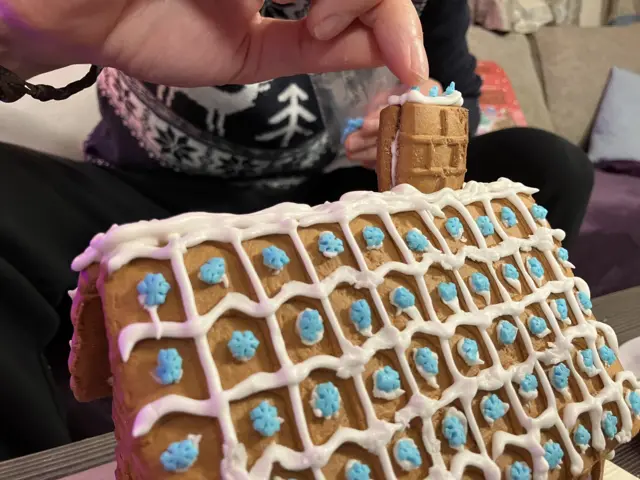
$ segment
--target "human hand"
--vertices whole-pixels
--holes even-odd
[[[374,101],[365,117],[361,128],[347,136],[344,143],[347,156],[350,160],[370,169],[375,169],[377,156],[377,141],[380,122],[380,111],[387,106],[387,98],[394,92],[385,92],[384,97],[384,101]],[[419,86],[422,92],[427,92],[436,85],[441,92],[443,87],[436,80],[431,79]],[[406,90],[409,87],[401,87]],[[378,95],[377,99],[383,95]]]
[[[151,82],[184,87],[210,85],[251,83],[288,75],[374,67],[386,63],[401,80],[410,84],[428,76],[428,66],[422,43],[422,31],[416,11],[410,0],[314,0],[307,19],[292,21],[263,18],[260,14],[263,0],[0,0],[0,32],[9,42],[9,53],[23,65],[46,65],[54,68],[76,63],[89,63],[117,68],[134,77]],[[290,3],[290,0],[272,0],[278,3]]]

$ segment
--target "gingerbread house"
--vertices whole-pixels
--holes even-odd
[[[467,136],[466,111],[460,107],[458,93],[450,89],[444,95],[426,96],[415,90],[393,100],[382,116],[379,155],[381,192],[352,192],[336,202],[315,207],[286,204],[247,216],[193,213],[165,220],[118,226],[96,237],[72,266],[80,275],[73,297],[72,388],[80,401],[112,395],[117,444],[117,480],[200,479],[474,479],[587,478],[617,445],[630,440],[640,426],[640,384],[618,362],[616,336],[609,326],[594,319],[588,286],[573,275],[567,251],[560,244],[565,234],[546,223],[546,210],[533,201],[535,190],[506,179],[488,184],[462,183]]]

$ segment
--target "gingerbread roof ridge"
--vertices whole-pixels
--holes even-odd
[[[243,230],[245,239],[272,233],[262,228],[249,233],[257,225],[282,225],[283,219],[297,222],[302,226],[338,221],[339,214],[345,215],[348,207],[354,218],[362,214],[373,213],[381,207],[388,212],[397,212],[420,208],[427,210],[435,216],[443,217],[441,209],[455,199],[465,205],[478,201],[483,195],[490,194],[495,198],[516,193],[533,194],[539,190],[505,178],[501,178],[491,183],[467,182],[460,191],[447,188],[427,195],[407,184],[397,186],[387,192],[375,192],[357,191],[346,193],[339,201],[313,206],[290,203],[283,203],[255,213],[238,215],[200,212],[185,213],[168,219],[144,221],[120,226],[115,224],[107,232],[96,234],[84,252],[75,258],[71,267],[78,272],[95,263],[106,263],[109,271],[117,270],[137,256],[125,252],[125,247],[152,248],[157,249],[159,244],[168,243],[172,236],[190,237],[185,246],[189,248],[209,240],[206,235],[196,234],[207,229],[207,223],[219,231]]]

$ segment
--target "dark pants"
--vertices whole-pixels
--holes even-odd
[[[82,163],[75,163],[0,143],[0,389],[3,400],[0,410],[0,460],[54,447],[76,439],[105,432],[111,429],[109,403],[80,405],[70,395],[66,362],[71,329],[67,291],[75,287],[76,275],[70,269],[71,260],[86,247],[94,234],[104,231],[112,225],[168,216],[191,210],[241,213],[257,210],[286,200],[314,204],[338,199],[347,190],[376,190],[375,173],[359,168],[341,170],[314,179],[285,195],[239,191],[209,178],[187,176],[167,171],[151,173],[117,172]],[[512,129],[475,138],[470,142],[467,179],[487,182],[506,177],[540,189],[536,200],[548,208],[551,224],[566,231],[568,245],[578,233],[592,187],[593,171],[585,154],[573,145],[551,134],[531,129]]]

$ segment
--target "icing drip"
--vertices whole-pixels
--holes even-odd
[[[576,267],[569,261],[569,256],[568,251],[563,247],[559,247],[557,253],[557,257],[558,261],[564,268],[573,269]]]
[[[133,437],[145,436],[162,417],[178,412],[218,418],[223,438],[222,476],[226,479],[256,480],[270,478],[272,465],[278,463],[287,470],[299,471],[310,468],[315,479],[323,479],[322,469],[339,446],[347,442],[361,445],[379,457],[384,478],[394,478],[393,461],[386,448],[395,434],[417,416],[423,420],[422,440],[433,462],[428,476],[448,480],[461,477],[468,465],[476,466],[489,478],[499,478],[500,471],[492,459],[500,456],[510,444],[529,451],[535,479],[546,474],[545,452],[541,447],[541,431],[556,426],[573,475],[581,474],[585,463],[570,437],[580,415],[589,414],[593,425],[601,425],[604,402],[616,402],[620,413],[618,435],[623,442],[630,439],[633,415],[624,396],[623,382],[629,382],[637,390],[640,385],[629,372],[618,372],[614,381],[603,368],[599,355],[593,361],[602,372],[603,390],[594,398],[579,374],[573,375],[583,401],[565,405],[562,419],[558,414],[553,388],[541,365],[566,362],[575,373],[569,341],[580,337],[596,352],[596,339],[602,335],[615,353],[618,344],[610,326],[585,319],[573,291],[589,291],[582,279],[566,277],[555,255],[555,242],[564,238],[563,232],[538,225],[518,193],[532,194],[536,191],[503,179],[488,185],[468,181],[460,191],[443,190],[427,196],[404,184],[387,193],[351,192],[338,203],[313,207],[285,204],[247,216],[192,213],[170,219],[112,228],[107,234],[97,235],[87,250],[72,263],[77,272],[98,261],[111,273],[138,257],[170,261],[186,314],[186,321],[159,321],[156,308],[145,308],[154,323],[130,324],[119,333],[118,346],[123,361],[127,361],[137,343],[155,338],[159,329],[164,337],[194,339],[211,398],[199,401],[176,395],[163,396],[140,409],[132,425]],[[222,389],[206,336],[219,317],[230,309],[266,321],[281,368],[279,372],[255,374],[226,391]],[[293,418],[303,446],[300,452],[281,446],[269,447],[248,471],[246,447],[238,442],[228,405],[257,393],[282,387],[289,388]],[[351,378],[366,416],[366,431],[340,427],[327,444],[317,446],[311,441],[298,386],[316,368],[333,369],[340,378]],[[186,250],[207,241],[231,243],[257,295],[257,302],[239,293],[228,293],[211,311],[199,315],[183,257]],[[295,365],[288,357],[275,313],[284,303],[298,295],[318,299],[344,353],[343,357],[317,356]],[[253,238],[279,234],[289,235],[313,284],[290,283],[275,297],[269,298],[242,242]],[[401,370],[411,396],[406,407],[396,412],[395,424],[378,420],[360,372],[376,351],[395,347]],[[368,290],[383,327],[360,348],[352,346],[345,338],[327,297],[342,282]],[[422,395],[412,376],[405,352],[416,332],[440,338],[443,360],[454,381],[438,401]],[[295,229],[328,223],[339,224],[360,270],[343,266],[321,281]],[[390,270],[413,276],[428,318],[418,318],[401,331],[394,327],[376,290]],[[471,408],[479,389],[505,389],[513,414],[526,429],[522,435],[499,431],[493,433],[492,450],[488,451]],[[392,262],[370,271],[348,224],[359,215],[379,215],[406,263]],[[456,369],[450,340],[459,325],[477,326],[493,365],[474,378],[466,378]],[[461,311],[456,297],[454,314],[441,321],[436,315],[423,277],[434,263],[451,272],[470,312]],[[528,354],[527,361],[509,370],[503,369],[486,329],[500,317],[512,317]],[[390,214],[416,210],[441,249],[431,248],[418,263],[393,224]],[[457,271],[467,258],[486,264],[501,302],[478,310],[464,281]],[[476,240],[476,246],[466,245],[453,254],[435,224],[435,217],[444,218],[444,207],[456,209]],[[519,318],[529,305],[539,305],[554,334],[556,344],[543,351],[536,351]],[[517,378],[534,371],[550,407],[537,418],[529,418],[517,399]],[[491,265],[511,256],[530,292],[517,301],[512,299]],[[533,233],[526,239],[509,237],[493,210],[493,200],[506,199]],[[466,206],[477,202],[482,203],[502,242],[489,248]],[[551,271],[550,280],[537,289],[520,252],[541,251]],[[456,443],[463,438],[449,467],[444,461],[431,417],[440,409],[447,411],[442,427],[445,441]],[[577,322],[560,331],[548,300],[551,295],[565,295]],[[593,428],[591,447],[602,452],[607,444],[601,428]],[[479,453],[463,450],[468,431],[477,440]],[[450,405],[455,399],[461,404],[469,419]],[[460,423],[462,438],[453,434]],[[454,423],[451,409],[459,415]]]
[[[457,294],[457,286],[453,283],[446,283],[444,282],[439,284],[438,289],[438,293],[441,299],[454,313],[458,313],[461,311]]]
[[[508,284],[515,289],[518,293],[522,293],[522,287],[521,283],[519,279],[520,275],[516,267],[511,264],[503,264],[502,270],[503,276]]]
[[[398,372],[388,365],[374,372],[374,382],[373,393],[374,397],[389,400],[393,400],[403,395],[405,392],[401,387],[400,377]]]
[[[452,84],[454,89],[448,88],[441,97],[437,95],[437,90],[435,91],[436,95],[425,95],[418,90],[412,89],[400,95],[394,95],[389,97],[388,101],[389,105],[403,105],[406,103],[414,103],[430,105],[451,106],[461,107],[464,102],[462,95],[459,91],[455,90],[455,84]]]
[[[397,166],[399,151],[398,153],[399,146],[399,142],[400,130],[398,130],[391,145],[391,186],[394,187],[397,185]]]
[[[404,438],[397,441],[393,451],[395,460],[402,469],[407,472],[414,470],[422,465],[422,459],[418,448],[414,440],[409,438]]]

